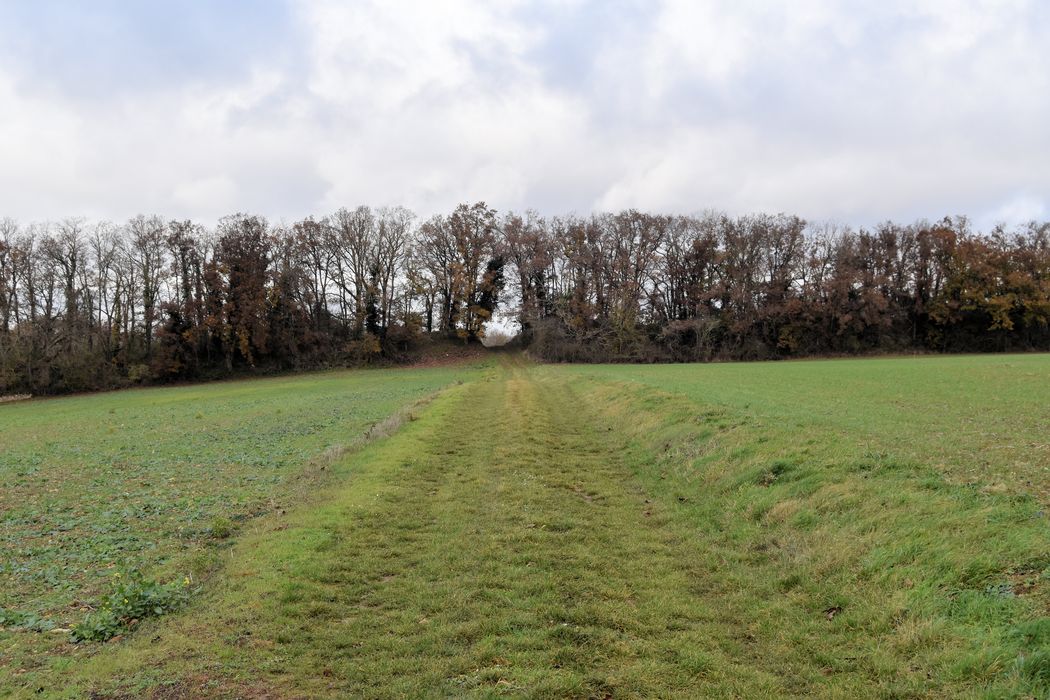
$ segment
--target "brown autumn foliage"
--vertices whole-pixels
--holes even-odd
[[[869,230],[811,224],[789,215],[675,216],[637,212],[544,218],[532,213],[499,215],[481,202],[418,223],[408,209],[360,207],[279,227],[258,216],[235,214],[209,229],[191,222],[140,216],[122,225],[73,219],[41,224],[0,220],[0,393],[54,393],[122,386],[131,383],[207,378],[254,370],[291,369],[405,360],[428,335],[470,343],[484,336],[486,324],[499,309],[521,325],[517,342],[539,357],[557,361],[694,361],[876,352],[1050,350],[1050,224],[1035,222],[1012,231],[973,232],[964,218],[903,225],[887,222]]]

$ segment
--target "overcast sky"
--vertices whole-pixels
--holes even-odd
[[[0,215],[39,219],[76,215],[120,220],[141,212],[211,221],[225,213],[248,211],[286,219],[331,212],[341,206],[403,204],[426,216],[479,198],[502,210],[531,208],[549,214],[636,207],[656,211],[780,211],[856,224],[968,213],[979,225],[1050,217],[1050,3],[1040,0],[950,2],[937,0],[710,2],[699,0],[521,2],[221,0],[0,0]]]

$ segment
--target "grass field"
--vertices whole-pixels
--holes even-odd
[[[66,635],[20,628],[0,632],[0,695],[63,697],[456,697],[1045,697],[1050,684],[1050,355],[1028,355],[677,366],[538,366],[508,356],[480,367],[347,373],[72,398],[0,407],[3,559],[1,604],[65,628],[104,594],[114,572],[137,569],[162,582],[192,576],[192,596],[184,610],[143,621],[119,641],[71,644]],[[369,426],[400,410],[412,418],[383,440],[360,441]],[[444,387],[432,402],[405,408]]]
[[[290,507],[314,479],[301,479],[399,409],[455,381],[471,377],[471,369],[413,370],[324,373],[290,378],[231,382],[180,388],[140,390],[18,403],[0,407],[0,613],[37,629],[0,631],[0,688],[16,685],[20,671],[53,667],[62,674],[70,663],[65,636],[49,628],[67,629],[113,587],[114,574],[128,576],[140,571],[159,578],[197,579],[212,569],[222,548],[243,523],[263,513]]]

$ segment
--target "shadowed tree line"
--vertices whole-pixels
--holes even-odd
[[[428,333],[469,341],[478,338],[500,299],[503,283],[496,212],[479,203],[417,224],[412,213],[402,208],[341,210],[321,221],[308,218],[288,226],[272,224],[262,217],[240,214],[223,218],[213,230],[190,222],[140,216],[122,225],[68,219],[57,223],[21,225],[11,220],[0,221],[0,392],[54,393],[121,386],[133,383],[218,377],[251,369],[300,369],[371,362],[381,357],[396,362]]]
[[[972,231],[964,218],[902,225],[887,222],[870,230],[810,224],[794,216],[661,216],[629,211],[617,214],[547,220],[510,215],[502,227],[506,258],[516,272],[521,291],[520,319],[525,340],[538,355],[555,361],[690,361],[720,359],[763,359],[808,355],[916,351],[992,351],[1050,348],[1050,223],[1033,223],[1010,232],[998,228],[986,236]]]
[[[545,359],[567,361],[679,361],[905,351],[993,351],[1050,348],[1050,224],[1033,223],[1012,231],[972,232],[965,218],[902,225],[886,223],[869,230],[809,224],[793,216],[666,216],[636,212],[548,218],[498,213],[481,202],[420,222],[404,208],[341,210],[330,216],[277,226],[258,216],[239,214],[224,218],[212,229],[190,222],[140,216],[120,225],[69,219],[56,223],[0,222],[0,392],[54,393],[112,387],[142,382],[217,377],[252,369],[296,369],[402,359],[428,337],[477,340],[500,305],[521,324],[520,342]]]

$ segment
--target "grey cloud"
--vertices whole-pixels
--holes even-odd
[[[501,208],[534,208],[547,213],[627,206],[678,211],[772,209],[855,223],[968,213],[982,224],[1046,214],[1050,203],[1050,57],[1050,10],[1039,2],[931,2],[839,3],[804,0],[788,5],[689,1],[634,2],[400,3],[308,1],[272,8],[270,20],[244,27],[240,36],[231,17],[216,18],[230,46],[248,46],[227,54],[180,24],[159,56],[197,46],[198,62],[181,67],[161,59],[131,81],[93,82],[91,97],[69,86],[71,74],[53,60],[0,59],[0,140],[4,214],[43,218],[78,212],[120,217],[148,208],[188,217],[249,208],[274,217],[295,217],[361,202],[410,205],[424,215],[465,200],[484,199]],[[92,21],[99,27],[132,27],[147,21],[117,3],[103,4]],[[103,47],[79,47],[92,71],[114,63]],[[8,12],[7,19],[24,24],[47,20]],[[57,30],[27,27],[53,39]]]

